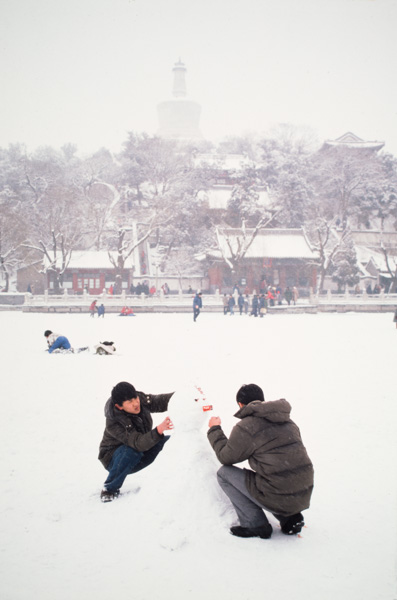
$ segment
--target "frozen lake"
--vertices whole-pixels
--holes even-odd
[[[1,497],[0,595],[3,600],[76,600],[120,598],[148,599],[252,600],[266,595],[281,600],[396,600],[396,510],[397,506],[395,373],[397,333],[391,314],[267,315],[264,319],[205,313],[205,309],[194,324],[191,314],[146,314],[124,318],[107,314],[103,320],[83,315],[0,313],[2,337],[1,472],[3,485]],[[238,521],[215,480],[218,463],[206,438],[209,413],[219,415],[227,435],[235,422],[235,392],[244,382],[260,384],[268,401],[284,397],[292,404],[292,418],[298,425],[315,469],[315,485],[311,507],[304,515],[307,526],[300,537],[283,536],[271,516],[274,532],[271,540],[233,538],[228,528]],[[96,458],[104,426],[103,408],[113,386],[124,379],[149,394],[176,391],[168,412],[175,424],[171,439],[156,462],[148,469],[126,479],[123,497],[110,504],[101,504],[98,496],[107,473]],[[43,333],[46,328],[67,336],[74,347],[93,346],[103,340],[114,341],[118,353],[111,357],[92,354],[48,355]],[[215,410],[205,414],[194,400],[197,384]],[[155,424],[165,417],[155,414]]]

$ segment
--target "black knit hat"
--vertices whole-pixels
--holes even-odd
[[[264,395],[262,389],[258,385],[254,384],[248,384],[242,386],[238,391],[236,397],[237,402],[241,403],[246,405],[253,401],[257,400],[261,401],[265,401]]]
[[[51,330],[47,330],[44,332],[44,336],[47,337],[52,334],[52,331]]]
[[[111,396],[114,405],[115,404],[122,405],[124,401],[132,399],[137,397],[137,392],[133,385],[127,382],[120,382],[112,389]]]

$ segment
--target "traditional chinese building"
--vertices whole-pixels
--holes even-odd
[[[247,157],[241,154],[207,154],[201,153],[196,156],[195,164],[197,169],[205,167],[211,169],[213,179],[212,184],[207,191],[201,193],[201,197],[207,201],[209,207],[213,212],[226,210],[233,191],[234,186],[240,182],[242,170],[253,163]],[[264,186],[256,185],[255,190],[259,198],[259,203],[266,207],[270,202],[267,188]]]
[[[378,284],[382,285],[386,291],[392,291],[392,286],[395,278],[393,277],[397,272],[397,231],[368,230],[352,230],[350,234],[354,244],[360,273],[360,279],[364,288],[369,284],[373,285]],[[341,236],[341,231],[336,233]]]
[[[322,150],[326,150],[332,148],[346,148],[363,151],[374,151],[376,152],[383,148],[385,144],[384,142],[376,141],[366,141],[360,138],[350,131],[340,137],[334,140],[327,140],[323,142]]]
[[[316,287],[317,272],[315,265],[316,255],[312,250],[302,229],[261,229],[252,240],[253,230],[231,229],[223,229],[218,231],[218,249],[207,250],[206,257],[211,263],[208,273],[211,291],[218,289],[223,292],[229,292],[236,283],[249,292],[262,290],[265,285],[279,285],[283,290],[287,287],[295,286],[309,290]],[[241,257],[236,265],[235,258],[239,253]]]
[[[111,262],[107,251],[74,251],[68,264],[62,276],[62,289],[72,293],[81,293],[85,291],[91,294],[101,294],[104,289],[108,290],[115,282],[116,270]],[[29,285],[33,288],[34,293],[42,293],[47,290],[54,290],[55,273],[48,269],[49,265],[48,260],[44,258],[33,265],[18,270],[17,277],[17,289],[22,292],[26,291]],[[128,290],[135,277],[135,282],[140,278],[144,279],[149,272],[147,248],[142,246],[125,261],[125,268],[121,270],[122,284],[122,289]],[[114,259],[117,253],[113,252]]]

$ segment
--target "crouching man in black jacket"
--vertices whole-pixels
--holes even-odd
[[[173,429],[173,424],[170,418],[166,417],[163,422],[154,428],[151,413],[164,412],[168,409],[168,403],[174,393],[156,395],[152,395],[137,391],[130,383],[120,382],[113,389],[110,397],[105,406],[106,426],[100,446],[98,457],[109,473],[101,493],[101,501],[106,502],[114,500],[120,493],[120,489],[127,475],[137,472],[147,467],[154,461],[169,437],[163,435],[165,431]]]
[[[220,417],[212,417],[209,422],[208,438],[222,466],[218,472],[218,482],[231,501],[239,517],[240,525],[231,527],[231,532],[234,536],[271,538],[272,528],[264,512],[266,510],[273,514],[280,522],[282,532],[289,535],[299,533],[304,523],[301,511],[309,508],[313,485],[313,467],[302,441],[298,427],[290,418],[291,405],[284,399],[266,402],[261,388],[253,383],[240,387],[236,399],[240,409],[235,415],[240,421],[232,430],[229,438],[223,433]],[[251,469],[242,469],[233,465],[248,460]]]

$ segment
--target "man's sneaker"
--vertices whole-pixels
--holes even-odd
[[[239,526],[234,526],[230,528],[231,533],[235,536],[244,538],[259,537],[263,539],[269,539],[272,534],[272,527],[269,523],[259,527],[255,527],[251,528]]]
[[[286,520],[282,525],[281,523],[281,529],[284,534],[288,535],[292,535],[300,533],[304,524],[304,519],[301,513],[293,515]]]
[[[117,490],[114,492],[109,491],[105,489],[104,488],[101,492],[100,497],[102,502],[110,502],[117,498],[120,494],[120,490]]]

